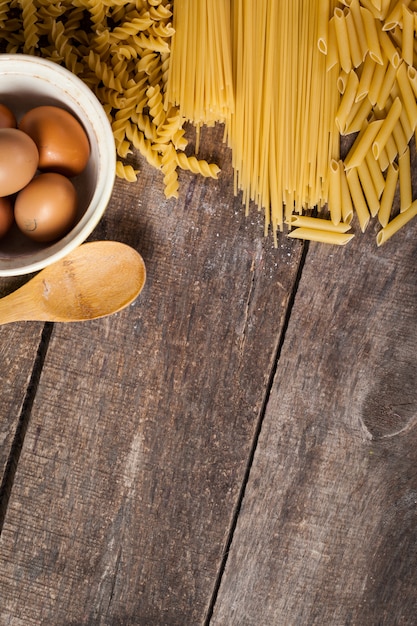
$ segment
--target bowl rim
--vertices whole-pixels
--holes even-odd
[[[110,122],[103,106],[90,88],[77,75],[58,63],[38,56],[21,53],[0,53],[0,75],[26,76],[30,74],[34,78],[38,76],[51,82],[55,81],[62,92],[67,91],[73,103],[77,103],[81,111],[86,109],[90,120],[94,119],[93,131],[96,136],[100,162],[96,186],[85,214],[67,235],[51,245],[35,253],[35,260],[24,262],[24,256],[16,256],[16,264],[9,260],[4,268],[0,267],[0,277],[22,275],[36,272],[61,259],[86,240],[103,216],[113,191],[116,173],[116,153],[115,142]],[[78,95],[83,99],[80,104]],[[71,102],[68,102],[68,108],[71,108]]]

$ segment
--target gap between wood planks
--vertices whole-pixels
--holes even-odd
[[[279,361],[294,303],[308,252],[309,242],[305,240],[295,280],[286,311],[282,331],[278,342],[257,422],[249,456],[238,498],[233,514],[220,567],[215,582],[204,625],[209,626],[220,587],[237,523],[250,473],[269,398]],[[30,381],[26,393],[2,482],[0,486],[0,536],[2,531],[17,468],[25,437],[29,424],[33,406],[54,326],[53,322],[47,322],[43,329]]]
[[[204,622],[204,626],[209,626],[213,613],[221,583],[226,566],[229,552],[232,543],[249,478],[255,454],[273,383],[278,366],[282,349],[284,343],[296,296],[305,264],[309,246],[309,241],[304,241],[303,247],[295,281],[290,296],[284,319],[281,333],[273,360],[264,397],[258,418],[247,464],[237,502],[233,513],[224,551],[218,574],[216,578],[212,595],[209,605],[206,618]]]
[[[16,430],[8,459],[0,487],[0,536],[2,531],[9,501],[20,456],[32,411],[33,404],[37,391],[41,374],[48,349],[54,324],[51,322],[46,322],[43,329],[34,365],[21,410]]]

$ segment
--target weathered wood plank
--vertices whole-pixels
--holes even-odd
[[[417,610],[416,570],[417,566],[417,429],[417,222],[379,249],[375,247],[373,229],[345,248],[334,250],[313,243],[309,248],[279,362],[254,461],[211,623],[215,626],[251,625],[346,626],[415,624]]]
[[[139,185],[117,184],[111,205],[94,238],[119,239],[136,247],[145,258],[149,279],[137,303],[113,317],[83,324],[55,326],[34,406],[0,542],[0,622],[14,624],[112,625],[203,624],[238,498],[288,302],[303,249],[299,242],[284,241],[277,250],[263,235],[262,216],[245,219],[239,200],[234,199],[230,155],[221,143],[222,128],[207,131],[202,148],[213,153],[225,171],[219,180],[198,180],[188,173],[181,177],[181,196],[179,202],[164,201],[161,175],[144,166]]]
[[[3,326],[0,327],[0,363],[2,374],[1,380],[0,425],[0,484],[6,489],[4,473],[9,460],[20,417],[25,418],[22,414],[25,400],[30,403],[30,399],[27,394],[36,360],[37,351],[41,341],[43,324],[30,322]],[[5,278],[0,280],[0,294],[5,295],[22,283]],[[2,498],[3,494],[1,489],[0,494],[0,527],[1,523]]]

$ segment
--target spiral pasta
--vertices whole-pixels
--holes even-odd
[[[139,170],[135,170],[132,165],[124,164],[122,161],[118,160],[116,162],[116,174],[118,177],[128,181],[129,182],[136,182],[137,176]]]
[[[198,159],[194,156],[188,156],[183,152],[178,152],[176,155],[177,162],[180,167],[185,170],[188,170],[196,174],[200,174],[204,176],[213,178],[217,179],[220,169],[216,164],[209,164],[206,160]]]
[[[62,65],[77,75],[90,87],[102,104],[113,130],[117,157],[116,176],[130,182],[136,181],[138,169],[138,152],[149,164],[161,171],[167,197],[178,197],[178,177],[176,168],[189,170],[202,175],[209,171],[205,166],[189,168],[186,164],[188,159],[181,157],[182,168],[176,155],[186,149],[188,144],[183,126],[185,121],[177,107],[165,102],[165,96],[171,52],[171,42],[174,32],[172,3],[167,0],[62,0],[55,2],[44,0],[4,0],[0,5],[0,51],[12,53],[21,52],[42,56]]]
[[[24,42],[23,52],[30,54],[34,51],[38,43],[39,39],[37,27],[37,13],[36,8],[31,0],[19,0],[19,3],[22,9]]]

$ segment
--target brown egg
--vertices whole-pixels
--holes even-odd
[[[62,108],[48,105],[43,105],[29,110],[22,118],[19,123],[19,128],[30,136],[37,145],[39,152],[39,169],[46,171],[53,171],[71,177],[81,173],[86,166],[90,155],[90,146],[86,132],[78,120],[70,113]]]
[[[6,234],[10,228],[14,220],[14,217],[12,200],[8,197],[4,198],[0,197],[0,238]]]
[[[39,155],[36,145],[30,137],[19,129],[11,128],[0,128],[0,198],[11,195],[23,188],[33,177],[38,167]]]
[[[33,240],[40,242],[51,242],[66,234],[74,224],[77,211],[77,194],[74,186],[70,180],[60,173],[42,173],[35,178],[22,190],[18,193],[15,201],[14,212],[16,222],[20,230]]]
[[[17,128],[17,121],[15,116],[13,112],[4,104],[0,103],[0,128]]]

